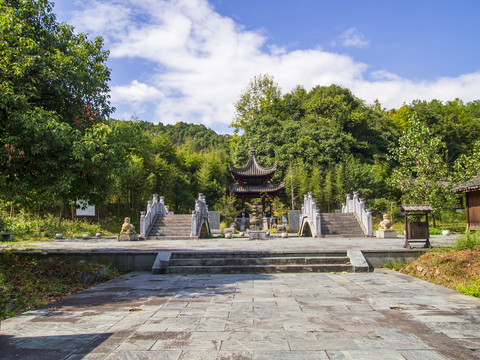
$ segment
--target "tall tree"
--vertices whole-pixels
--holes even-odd
[[[391,178],[392,185],[402,191],[402,200],[408,203],[429,203],[437,210],[444,208],[446,204],[446,199],[448,196],[448,192],[443,183],[448,179],[448,168],[445,160],[446,150],[446,146],[440,137],[435,135],[425,124],[421,122],[413,115],[409,120],[409,127],[399,140],[399,146],[391,150],[393,159],[400,165],[393,170]]]
[[[276,104],[280,101],[281,93],[280,87],[275,82],[272,76],[265,74],[256,76],[251,80],[246,90],[241,95],[235,105],[236,111],[234,120],[232,125],[237,133],[240,129],[242,129],[258,115],[265,112],[269,109],[272,110],[275,104]]]
[[[88,40],[86,34],[75,34],[72,26],[57,22],[52,11],[53,3],[47,0],[29,1],[0,0],[0,102],[0,194],[12,201],[31,198],[49,201],[53,198],[63,201],[83,197],[93,200],[105,198],[105,185],[110,182],[98,180],[107,178],[116,166],[121,164],[110,143],[116,138],[105,121],[112,111],[109,100],[107,83],[111,74],[105,63],[109,52],[102,50],[102,39]]]

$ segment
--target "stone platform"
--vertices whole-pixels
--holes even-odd
[[[373,273],[331,274],[318,274],[160,275],[138,272],[129,274],[53,303],[43,309],[31,311],[1,322],[0,346],[2,359],[64,359],[68,360],[123,359],[368,359],[412,360],[417,359],[478,359],[480,346],[480,299],[461,295],[454,291],[388,270],[380,270]]]
[[[480,299],[459,294],[455,291],[392,271],[379,269],[369,273],[224,274],[177,274],[155,275],[145,272],[133,272],[95,287],[65,298],[42,309],[31,311],[1,322],[0,345],[2,359],[63,359],[67,360],[118,359],[389,359],[397,360],[434,359],[480,359]],[[274,251],[335,249],[373,251],[387,251],[403,250],[403,238],[393,239],[360,238],[276,239],[253,241],[246,239],[212,240],[121,242],[111,239],[51,241],[25,245],[31,248],[54,250],[110,251],[157,250],[231,250]],[[454,238],[432,236],[433,246],[448,245]]]

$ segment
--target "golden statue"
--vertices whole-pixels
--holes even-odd
[[[390,219],[390,215],[388,214],[384,214],[383,216],[383,220],[379,223],[379,227],[378,230],[383,231],[393,231],[392,224],[392,223]]]
[[[136,234],[135,229],[135,228],[130,222],[130,218],[128,217],[126,217],[122,226],[120,234],[128,234],[128,235],[132,234]]]

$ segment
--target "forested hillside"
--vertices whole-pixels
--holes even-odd
[[[233,125],[237,135],[232,140],[232,159],[238,165],[244,163],[248,155],[248,147],[253,146],[257,148],[258,159],[269,167],[277,161],[279,165],[275,181],[287,180],[287,190],[283,200],[289,204],[292,179],[297,208],[306,191],[312,191],[322,211],[332,211],[340,207],[347,193],[357,191],[367,199],[367,204],[379,213],[402,201],[415,202],[429,202],[438,208],[451,208],[458,206],[457,201],[447,194],[451,184],[465,179],[479,171],[479,150],[480,130],[479,101],[465,104],[458,99],[445,103],[437,101],[417,101],[392,110],[383,109],[379,103],[367,105],[349,90],[336,85],[315,87],[308,92],[299,86],[289,93],[282,94],[271,76],[265,75],[255,77],[240,97],[236,105],[236,115]]]

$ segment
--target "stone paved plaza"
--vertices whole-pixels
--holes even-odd
[[[388,270],[376,270],[372,273],[334,274],[326,273],[214,275],[154,275],[144,272],[130,273],[111,281],[66,298],[46,308],[29,312],[1,322],[0,359],[7,359],[262,359],[480,359],[480,299],[462,295],[454,291]]]

